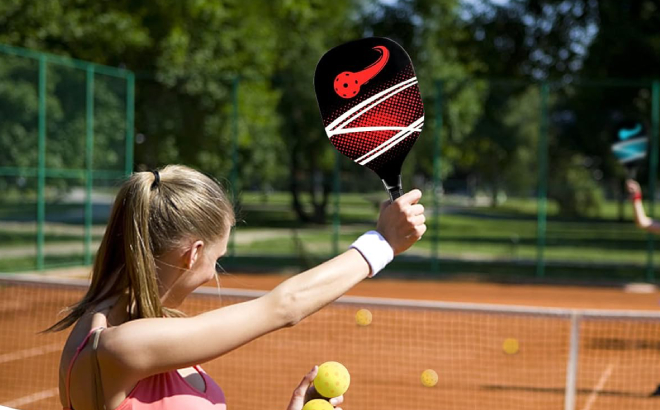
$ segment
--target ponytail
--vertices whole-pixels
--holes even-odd
[[[67,315],[45,331],[59,331],[70,327],[88,311],[100,302],[112,296],[128,297],[129,319],[182,316],[181,312],[162,306],[159,290],[156,260],[159,255],[183,245],[185,240],[195,238],[211,243],[219,240],[234,222],[233,208],[224,191],[218,182],[188,167],[175,165],[165,167],[159,172],[135,172],[121,187],[116,197],[108,224],[94,262],[90,286],[85,296],[79,302],[63,311]]]

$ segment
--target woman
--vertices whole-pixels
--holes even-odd
[[[223,392],[198,365],[211,360],[277,329],[292,326],[342,295],[361,280],[376,274],[396,255],[406,250],[422,237],[426,229],[420,190],[413,190],[381,209],[376,229],[363,235],[343,254],[285,281],[263,297],[188,317],[176,310],[191,292],[214,277],[216,261],[225,254],[230,231],[235,221],[231,203],[217,182],[185,166],[168,166],[159,171],[134,173],[122,186],[116,198],[108,225],[95,260],[90,287],[83,299],[70,308],[66,316],[48,330],[57,331],[74,326],[62,352],[59,373],[60,400],[64,409],[79,410],[106,409],[137,410],[226,409]],[[300,410],[318,368],[314,367],[303,379],[292,395],[288,410]],[[342,396],[330,400],[333,405],[341,404]]]

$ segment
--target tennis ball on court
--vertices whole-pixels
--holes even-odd
[[[350,375],[347,369],[340,363],[332,361],[323,363],[319,366],[317,375],[314,380],[313,383],[316,390],[320,395],[327,398],[331,398],[339,396],[343,394],[348,390],[350,383]]]
[[[438,375],[434,370],[430,369],[427,369],[422,372],[421,377],[421,383],[426,387],[432,387],[436,385],[438,381]]]
[[[518,352],[519,348],[519,343],[517,339],[512,338],[508,338],[506,339],[505,339],[502,346],[503,350],[506,354],[514,354]]]
[[[321,399],[315,399],[309,401],[303,406],[302,410],[334,410],[334,408],[328,401]]]
[[[361,326],[368,326],[372,321],[372,314],[369,310],[365,309],[361,309],[357,311],[356,316],[356,323]]]

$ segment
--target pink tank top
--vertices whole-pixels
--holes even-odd
[[[139,381],[130,393],[115,410],[181,410],[185,409],[206,410],[226,410],[226,403],[224,394],[220,387],[198,366],[194,366],[204,380],[205,386],[205,391],[201,392],[193,387],[175,370],[154,375]],[[91,330],[78,348],[68,368],[65,384],[68,404],[63,410],[73,410],[70,397],[70,374],[74,363],[81,351],[95,331],[103,328],[96,328]]]

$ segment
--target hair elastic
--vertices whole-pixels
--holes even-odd
[[[152,184],[151,189],[158,187],[160,180],[159,172],[157,170],[153,170],[150,172],[152,172],[155,178],[154,182]]]

